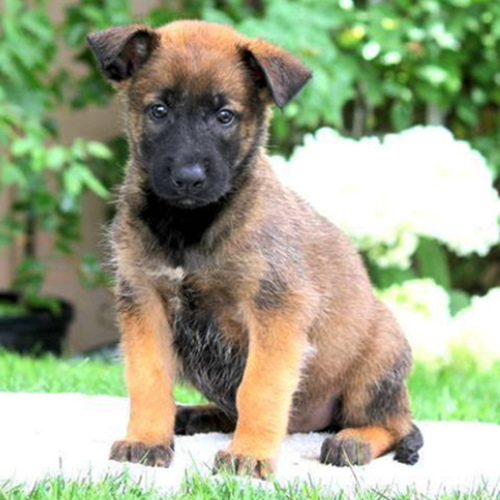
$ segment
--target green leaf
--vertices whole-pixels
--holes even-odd
[[[96,158],[107,160],[112,158],[112,153],[110,149],[104,144],[100,142],[92,141],[87,143],[87,149],[90,155]]]
[[[108,190],[104,186],[97,177],[93,174],[89,168],[83,165],[78,165],[78,174],[82,182],[96,194],[102,198],[107,198],[109,194]]]
[[[68,155],[66,149],[61,146],[54,146],[48,150],[47,155],[46,161],[49,168],[56,171],[60,170],[64,165],[67,160]]]
[[[439,285],[447,289],[451,289],[451,278],[448,260],[446,252],[440,244],[433,240],[426,238],[421,238],[416,252],[416,259],[419,272],[421,278],[431,278]]]
[[[421,78],[427,81],[432,84],[437,86],[442,85],[446,82],[450,75],[447,70],[439,66],[433,65],[426,65],[421,68],[418,73]]]
[[[82,184],[82,180],[78,169],[74,165],[67,170],[63,172],[63,181],[66,192],[72,197],[77,197],[81,192]]]
[[[365,263],[371,279],[377,288],[381,290],[388,288],[396,284],[401,284],[409,280],[412,280],[416,278],[415,273],[410,269],[403,269],[392,267],[382,268],[373,263],[369,258],[365,258]]]
[[[71,152],[73,156],[75,159],[84,160],[86,159],[85,143],[82,138],[77,138],[73,143],[71,147]]]
[[[23,137],[14,141],[11,147],[11,152],[13,156],[18,157],[24,156],[31,152],[38,145],[36,140],[32,137]]]
[[[460,290],[449,290],[450,304],[450,311],[453,316],[462,310],[470,306],[471,301],[471,297],[466,293]]]
[[[17,185],[24,188],[27,184],[27,180],[26,176],[21,168],[15,164],[8,162],[4,162],[1,169],[1,183],[7,185]]]

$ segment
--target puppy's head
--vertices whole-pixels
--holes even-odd
[[[268,107],[273,102],[282,108],[304,85],[312,74],[295,57],[281,49],[261,40],[248,39],[228,27],[199,21],[179,21],[157,29],[142,25],[112,28],[91,34],[88,40],[104,74],[115,85],[125,98],[127,122],[134,168],[144,169],[155,194],[177,208],[196,208],[216,202],[234,189],[240,176],[250,166],[255,155],[266,139]]]

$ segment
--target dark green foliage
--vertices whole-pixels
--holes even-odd
[[[500,138],[500,124],[498,109],[500,102],[500,75],[498,61],[500,46],[500,3],[482,0],[393,0],[389,1],[349,0],[303,0],[299,2],[288,0],[185,0],[176,2],[162,1],[157,8],[138,19],[156,26],[180,18],[198,18],[230,24],[250,36],[262,37],[285,47],[303,59],[314,72],[314,78],[296,101],[274,117],[272,143],[287,153],[298,142],[304,132],[314,130],[323,125],[333,126],[343,133],[357,136],[367,133],[380,133],[400,130],[418,123],[446,124],[457,136],[469,140],[486,155],[496,172],[500,172],[500,152],[495,146]],[[125,24],[133,20],[129,2],[84,0],[69,9],[65,28],[67,42],[73,47],[81,49],[85,35],[90,31],[116,24]],[[96,70],[88,49],[79,53],[80,60],[88,65],[89,73],[80,83],[77,102],[81,106],[90,101],[104,102],[109,95],[103,82],[96,77]]]
[[[36,235],[40,232],[54,233],[54,252],[72,257],[75,243],[79,240],[82,193],[91,190],[103,197],[120,180],[128,149],[121,138],[109,145],[114,157],[103,145],[76,140],[71,146],[57,146],[57,124],[50,119],[52,109],[64,102],[77,108],[107,104],[112,94],[111,87],[104,81],[84,40],[90,31],[142,21],[156,26],[181,18],[198,18],[230,24],[248,35],[265,38],[294,52],[314,71],[314,78],[284,111],[274,113],[270,152],[289,154],[305,133],[330,125],[347,135],[378,134],[400,130],[416,124],[445,124],[457,137],[466,139],[486,155],[496,175],[500,172],[500,65],[500,3],[486,0],[300,0],[161,0],[153,10],[134,16],[130,0],[82,0],[69,6],[59,27],[49,21],[44,0],[36,0],[30,9],[24,9],[22,0],[7,0],[0,22],[0,146],[2,150],[0,186],[16,186],[18,195],[0,224],[0,246],[22,237],[27,255],[14,284],[35,301],[45,276],[45,265],[36,258]],[[491,262],[475,259],[457,259],[434,244],[430,246],[423,242],[417,254],[415,276],[428,276],[447,287],[481,293],[498,283],[498,273],[491,283]],[[59,42],[68,45],[84,70],[83,76],[72,77],[58,66]],[[95,260],[88,256],[77,266],[86,284],[104,283],[105,278]],[[383,287],[412,277],[406,272],[372,269],[376,285]],[[461,309],[468,297],[455,295],[454,309]],[[57,196],[49,180],[56,180]]]
[[[296,100],[273,116],[270,152],[289,154],[305,133],[323,126],[332,126],[345,135],[357,136],[398,131],[417,124],[441,124],[451,129],[455,136],[469,141],[487,157],[496,177],[500,171],[500,150],[497,146],[500,140],[500,67],[497,60],[500,49],[500,3],[481,0],[385,0],[381,1],[359,0],[304,0],[299,2],[288,0],[186,0],[177,2],[164,1],[154,10],[134,20],[157,26],[179,18],[198,18],[229,24],[248,35],[265,38],[294,52],[313,70],[314,76]],[[484,274],[491,277],[491,264],[477,259],[456,259],[435,242],[421,242],[412,272],[372,269],[373,281],[381,288],[415,277],[431,277],[450,291],[461,287],[469,293],[482,293],[499,282],[480,285],[476,278],[478,267],[485,268]],[[122,3],[119,8],[113,8],[114,2],[102,3],[95,0],[85,0],[69,11],[67,30],[82,33],[114,24],[124,24],[133,20],[130,10]],[[79,58],[88,64],[88,76],[80,82],[86,89],[98,79],[99,91],[89,93],[88,100],[106,101],[109,94],[102,79],[97,78],[96,68],[87,49],[81,49]],[[455,295],[452,301],[454,310],[460,309],[466,303]],[[453,265],[467,270],[465,275],[455,272]],[[73,37],[75,47],[82,47],[78,37]],[[85,92],[80,92],[78,98],[85,100]]]
[[[75,245],[80,240],[80,224],[83,196],[89,190],[101,197],[107,197],[108,191],[89,167],[93,159],[110,160],[112,152],[104,145],[97,142],[88,142],[78,139],[68,146],[57,144],[58,135],[57,126],[50,114],[65,101],[63,90],[69,78],[66,72],[58,67],[58,47],[57,28],[47,16],[47,2],[40,0],[33,2],[30,9],[26,9],[23,0],[10,0],[5,3],[0,20],[0,149],[0,190],[10,189],[10,204],[7,213],[0,216],[0,246],[17,243],[22,245],[23,253],[12,284],[21,294],[24,303],[30,306],[47,305],[40,295],[46,273],[46,263],[39,258],[38,243],[40,232],[53,236],[53,253],[73,258]],[[101,283],[103,278],[100,270],[89,277],[89,259],[81,261],[74,259],[80,272],[85,272],[88,282],[96,278]]]

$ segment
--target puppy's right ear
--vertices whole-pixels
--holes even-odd
[[[87,37],[88,43],[100,65],[103,74],[109,79],[114,82],[121,82],[131,77],[148,59],[153,51],[158,45],[158,36],[153,29],[146,25],[133,25],[124,27],[113,27],[105,30],[92,33]]]

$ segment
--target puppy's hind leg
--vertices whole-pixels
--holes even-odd
[[[342,397],[341,419],[343,428],[339,433],[325,440],[321,449],[320,462],[327,464],[340,466],[353,465],[363,465],[392,450],[396,450],[396,460],[413,465],[418,459],[418,451],[423,444],[421,434],[412,422],[406,383],[406,379],[411,363],[411,356],[408,348],[404,346],[398,356],[393,356],[391,361],[377,377],[373,377],[374,365],[369,358],[363,365],[359,366],[349,382]]]
[[[320,458],[321,463],[338,466],[359,465],[365,465],[378,456],[382,455],[393,447],[396,441],[394,434],[389,430],[379,426],[366,426],[357,428],[347,428],[328,438],[322,443]]]
[[[203,433],[217,432],[228,433],[234,432],[236,425],[236,420],[232,418],[220,408],[212,404],[207,405],[190,406],[177,405],[177,410],[175,422],[175,435],[191,435]]]

